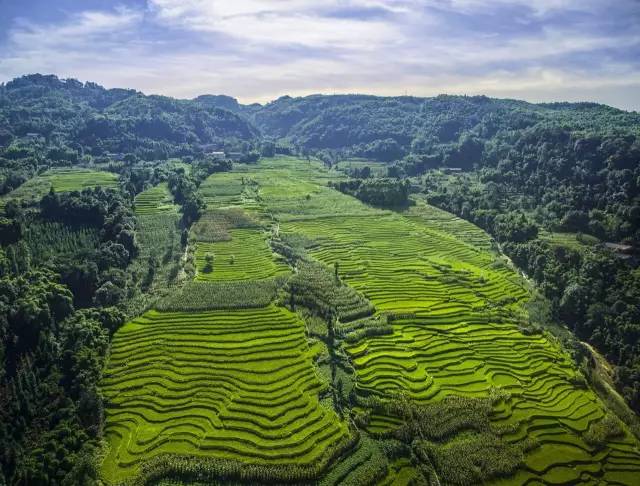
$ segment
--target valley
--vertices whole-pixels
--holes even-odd
[[[262,160],[256,165],[237,164],[232,172],[210,175],[200,189],[206,191],[207,209],[190,234],[191,257],[196,265],[183,289],[198,295],[222,295],[229,285],[242,284],[248,296],[235,302],[203,298],[192,312],[186,302],[173,310],[171,301],[134,319],[116,332],[103,383],[107,417],[105,435],[110,447],[101,471],[110,485],[130,480],[214,478],[221,474],[253,481],[324,481],[328,484],[406,483],[432,473],[444,484],[495,482],[501,484],[592,484],[631,484],[640,472],[638,441],[598,398],[555,337],[531,325],[526,306],[532,291],[480,228],[421,202],[401,212],[375,209],[326,186],[328,181],[344,177],[315,163],[284,157]],[[408,420],[397,406],[407,397],[427,416],[437,417],[419,438],[404,444],[398,432]],[[474,424],[451,420],[446,411],[454,409],[459,417],[478,417]],[[493,448],[480,471],[475,464],[487,446]],[[427,451],[427,463],[415,463],[417,450]],[[217,179],[223,180],[225,190],[217,198]],[[207,253],[212,260],[211,269],[203,270]],[[365,458],[374,455],[383,458],[371,465]],[[279,290],[269,295],[269,281]]]

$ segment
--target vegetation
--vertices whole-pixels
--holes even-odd
[[[137,215],[142,215],[155,214],[163,212],[172,212],[176,210],[176,206],[173,202],[173,198],[166,183],[161,183],[138,194],[135,199],[134,202],[135,211]]]
[[[351,396],[352,403],[367,408],[370,397],[384,398],[401,392],[419,403],[428,403],[452,396],[487,397],[495,387],[509,392],[491,406],[491,427],[503,432],[493,442],[496,455],[482,468],[489,475],[507,475],[524,467],[528,456],[549,457],[548,470],[556,468],[558,475],[564,466],[553,453],[561,443],[580,448],[580,471],[610,467],[591,455],[590,448],[581,438],[588,425],[604,417],[606,409],[590,389],[585,389],[571,357],[563,352],[554,339],[532,328],[524,306],[530,297],[527,287],[510,266],[492,254],[492,240],[477,227],[424,204],[417,204],[401,214],[380,212],[365,216],[354,199],[345,214],[355,213],[359,216],[326,215],[320,210],[315,218],[311,208],[302,215],[293,217],[283,201],[286,196],[291,206],[299,203],[297,194],[283,195],[270,191],[270,184],[285,185],[281,173],[275,182],[256,171],[251,176],[259,182],[263,202],[268,208],[273,200],[281,239],[290,245],[290,255],[305,253],[326,264],[325,282],[335,281],[331,270],[337,261],[341,285],[354,288],[374,305],[376,313],[391,324],[392,334],[362,335],[354,343],[346,341],[344,346],[355,369],[355,394]],[[444,449],[446,457],[462,461],[466,458],[478,457],[487,438],[481,435],[475,441],[461,442]],[[366,428],[375,435],[394,428],[397,421],[373,413]],[[296,305],[312,306],[302,302],[302,297],[311,294],[299,285],[292,290]],[[438,475],[444,477],[453,463],[432,461]],[[301,283],[311,282],[303,263],[297,265]],[[529,452],[534,442],[510,445],[525,438],[537,441],[538,447]],[[632,445],[636,439],[627,434],[623,440]],[[288,177],[297,178],[299,173],[294,168]],[[473,416],[466,410],[457,416]],[[623,477],[611,470],[610,477]]]
[[[193,282],[189,282],[166,298],[157,302],[156,305],[159,310],[170,311],[193,311],[218,309],[253,308],[265,307],[275,299],[278,289],[282,284],[282,278],[268,278],[255,281]]]
[[[287,271],[287,267],[273,258],[272,254],[264,235],[261,230],[255,229],[234,228],[229,230],[230,240],[211,243],[197,242],[195,252],[196,280],[203,281],[244,280],[255,280],[273,277]]]
[[[32,133],[36,143],[44,145],[44,155],[57,165],[68,166],[81,161],[84,153],[108,158],[107,153],[118,153],[130,155],[130,160],[142,159],[147,160],[164,159],[168,157],[202,153],[200,144],[227,144],[232,148],[242,141],[249,141],[257,135],[256,130],[239,116],[227,110],[194,101],[182,101],[160,96],[146,96],[133,90],[115,89],[107,90],[93,83],[81,83],[75,80],[61,80],[54,76],[30,75],[5,83],[0,89],[0,119],[5,141],[19,143],[10,148],[8,160],[38,158],[38,150],[20,145],[20,138]],[[57,135],[55,145],[47,146],[47,141],[54,130]],[[78,145],[86,148],[82,153],[77,150]]]
[[[332,453],[333,449],[347,434],[345,427],[327,410],[320,406],[317,397],[323,386],[312,371],[311,352],[305,345],[302,322],[286,310],[270,306],[259,309],[184,314],[149,312],[122,327],[116,335],[104,382],[104,392],[107,399],[107,427],[105,433],[112,446],[103,466],[104,475],[111,481],[134,474],[140,463],[164,451],[182,455],[202,455],[233,460],[244,460],[263,465],[309,465]]]
[[[29,180],[27,183],[2,197],[0,201],[0,207],[4,208],[9,202],[18,207],[32,205],[38,203],[42,197],[50,191],[59,192],[81,191],[86,188],[93,188],[97,187],[110,188],[115,188],[117,185],[117,176],[111,172],[96,171],[78,168],[73,168],[69,169],[57,169],[48,171],[39,176]]]
[[[579,175],[561,173],[557,168],[542,166],[529,176],[533,179],[555,173],[555,181],[539,184],[546,190],[534,189],[527,180],[503,178],[499,175],[505,167],[499,165],[498,169],[482,169],[476,174],[456,178],[456,185],[437,175],[428,175],[425,182],[429,202],[468,219],[489,231],[502,245],[504,250],[539,286],[551,304],[553,317],[565,323],[578,337],[591,343],[616,365],[616,384],[636,412],[640,406],[640,381],[638,373],[638,358],[640,351],[637,345],[638,319],[636,302],[639,298],[634,256],[621,254],[600,245],[599,240],[630,243],[632,252],[636,251],[635,223],[628,219],[639,196],[631,188],[625,197],[612,195],[622,185],[608,188],[603,176],[609,181],[624,173],[612,167],[608,170],[602,154],[592,155],[593,160],[600,159],[598,176],[594,174],[588,187]],[[556,149],[564,164],[571,164],[576,155],[563,144]],[[587,194],[595,189],[597,194],[610,192],[611,197],[606,200],[576,198],[575,193]],[[539,146],[551,147],[545,137],[537,140]],[[573,142],[578,148],[587,142],[581,139]],[[600,141],[605,147],[613,141]],[[510,197],[515,193],[529,196]],[[630,157],[625,151],[620,157]],[[618,200],[614,206],[608,201]]]
[[[408,196],[409,188],[408,182],[391,179],[378,178],[374,179],[355,179],[348,181],[341,181],[334,186],[342,192],[352,195],[364,202],[375,206],[393,208],[399,208],[407,205],[409,201]]]
[[[639,216],[638,115],[591,104],[537,105],[482,97],[386,98],[363,96],[284,97],[266,105],[243,106],[229,97],[203,96],[188,102],[33,74],[0,86],[0,397],[0,484],[275,484],[636,484],[640,469],[637,419],[609,385],[614,382],[632,407],[638,408],[638,273],[635,266]],[[589,346],[571,337],[589,341],[609,359],[611,366]]]

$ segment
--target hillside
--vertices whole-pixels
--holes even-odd
[[[81,83],[75,80],[61,80],[54,76],[32,75],[16,79],[0,86],[0,142],[7,142],[31,133],[45,140],[45,144],[55,144],[60,149],[76,151],[75,158],[80,158],[85,151],[94,155],[102,155],[106,152],[148,154],[155,158],[175,154],[180,151],[197,150],[199,144],[221,143],[228,139],[251,140],[257,136],[256,130],[243,119],[227,110],[196,101],[178,100],[161,96],[147,96],[133,90],[115,89],[105,89],[94,83]]]
[[[0,484],[242,484],[525,485],[610,484],[634,486],[640,476],[640,186],[640,115],[592,103],[535,104],[477,96],[393,97],[354,95],[283,97],[264,105],[244,105],[227,95],[205,95],[183,100],[32,74],[0,86]]]
[[[629,131],[637,133],[640,120],[640,114],[626,112],[602,105],[583,103],[534,104],[513,100],[494,99],[483,96],[468,97],[443,95],[431,98],[401,97],[381,97],[361,95],[315,95],[301,98],[282,97],[252,112],[251,119],[264,134],[276,138],[284,138],[308,150],[331,149],[345,151],[353,155],[392,161],[409,154],[436,154],[449,151],[451,143],[456,145],[470,135],[483,142],[493,139],[501,131],[521,131],[539,124],[555,124],[572,131]]]
[[[249,482],[310,481],[325,484],[386,484],[437,479],[443,484],[477,484],[503,478],[495,484],[524,484],[536,480],[549,484],[599,480],[629,485],[640,472],[638,442],[600,400],[554,337],[533,327],[525,305],[532,296],[526,283],[492,247],[489,237],[475,226],[422,203],[401,214],[372,208],[325,186],[325,181],[341,176],[294,158],[268,159],[255,166],[240,166],[228,174],[212,174],[205,183],[235,187],[234,195],[211,196],[201,222],[221,221],[192,232],[191,239],[196,266],[194,280],[156,309],[118,329],[103,382],[107,420],[105,432],[111,448],[102,468],[105,479],[114,482],[139,474],[147,481],[163,477],[181,481],[214,479],[222,474]],[[271,278],[284,294],[276,300],[247,297],[236,303],[214,297],[220,290],[241,280],[246,290]],[[212,256],[211,269],[199,263],[202,251]],[[196,307],[190,308],[188,294],[200,295]],[[289,264],[287,273],[267,263]],[[241,256],[249,247],[253,260]]]

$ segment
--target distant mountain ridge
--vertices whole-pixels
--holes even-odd
[[[542,124],[562,127],[572,132],[607,133],[638,133],[640,114],[593,103],[552,103],[534,104],[517,100],[489,98],[485,96],[383,97],[368,95],[313,95],[302,97],[283,96],[265,105],[243,105],[231,96],[206,94],[187,100],[155,95],[146,95],[133,89],[106,89],[95,83],[59,78],[54,75],[33,74],[14,79],[0,86],[0,144],[29,133],[37,133],[49,138],[53,136],[62,144],[79,144],[90,147],[95,154],[111,152],[149,151],[149,155],[180,152],[188,153],[199,145],[217,143],[231,139],[255,144],[262,137],[285,141],[304,151],[330,150],[392,162],[409,154],[445,154],[469,140],[485,143],[500,133],[523,130]]]
[[[171,155],[188,154],[201,144],[221,143],[225,140],[251,141],[260,135],[249,121],[230,110],[191,100],[180,100],[163,96],[152,95],[148,96],[134,90],[106,89],[94,83],[81,83],[75,80],[61,80],[55,76],[38,74],[21,77],[0,86],[0,142],[32,133],[44,137],[47,142],[71,147],[80,145],[96,155],[112,152],[124,153],[137,152],[145,158],[161,158]]]

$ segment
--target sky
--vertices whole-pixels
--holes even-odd
[[[228,94],[244,103],[267,102],[283,95],[300,96],[315,93],[366,93],[382,95],[434,96],[442,93],[514,98],[532,101],[593,101],[640,112],[640,0],[159,0],[81,0],[0,0],[0,82],[37,72],[97,82],[107,87],[135,88],[146,93],[191,98],[201,94]]]

